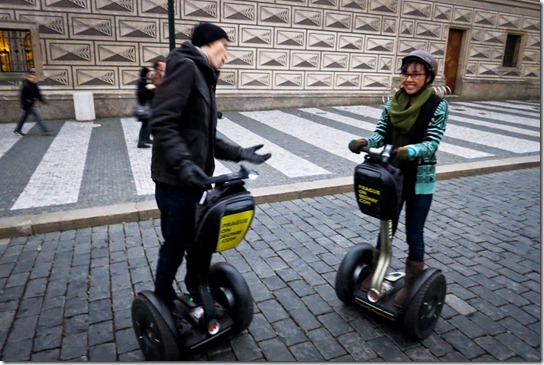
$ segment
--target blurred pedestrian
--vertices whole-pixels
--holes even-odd
[[[153,76],[152,81],[155,86],[159,86],[162,82],[166,68],[166,64],[165,61],[161,60],[156,60],[154,63],[153,68],[155,72]]]
[[[151,167],[152,178],[156,185],[155,197],[160,211],[161,230],[164,241],[160,248],[156,271],[155,292],[172,309],[176,295],[173,286],[173,280],[187,250],[187,274],[185,282],[188,291],[198,300],[198,282],[195,275],[202,263],[196,262],[191,252],[194,247],[194,238],[195,210],[203,192],[208,189],[207,178],[213,175],[215,158],[237,162],[243,160],[258,164],[264,163],[272,155],[255,153],[262,145],[245,148],[227,142],[217,137],[217,109],[215,97],[215,91],[220,69],[228,57],[227,52],[229,37],[223,29],[210,23],[201,23],[194,29],[191,43],[187,42],[172,50],[167,58],[167,72],[155,95],[151,125],[153,140],[153,149]]]
[[[35,71],[32,69],[27,72],[26,78],[23,82],[20,95],[20,102],[23,114],[16,127],[13,133],[19,136],[23,136],[26,134],[21,130],[29,115],[33,115],[36,121],[42,130],[44,135],[50,135],[50,131],[44,123],[35,106],[36,99],[37,100],[44,104],[47,104],[38,85]]]
[[[437,95],[430,86],[438,73],[438,62],[430,53],[417,49],[402,59],[401,70],[401,87],[391,100],[386,103],[374,132],[370,137],[352,140],[349,144],[349,150],[358,154],[363,146],[380,147],[389,144],[397,147],[392,164],[400,168],[403,173],[403,192],[401,200],[401,206],[396,217],[392,221],[392,235],[396,231],[402,206],[406,202],[405,219],[406,238],[408,245],[408,256],[405,263],[405,274],[404,285],[394,297],[394,306],[403,307],[410,287],[417,275],[423,271],[425,247],[424,242],[424,227],[432,202],[436,177],[436,152],[445,132],[448,115],[448,103]],[[373,256],[371,270],[373,274],[379,259],[381,242],[379,238]],[[361,289],[366,292],[370,289],[372,274],[361,283]]]
[[[137,97],[139,105],[145,106],[151,112],[151,106],[155,91],[156,86],[151,82],[154,71],[150,71],[147,67],[142,67],[140,71],[140,78],[137,85]],[[139,116],[138,119],[141,123],[137,147],[140,148],[150,148],[149,144],[153,143],[150,138],[149,121],[150,114],[146,116]]]

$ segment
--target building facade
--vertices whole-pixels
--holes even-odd
[[[223,110],[252,110],[269,108],[380,103],[399,83],[398,73],[401,59],[414,49],[425,49],[439,60],[439,72],[435,84],[458,99],[540,99],[541,8],[538,0],[438,0],[434,1],[398,0],[173,0],[175,45],[189,40],[194,26],[203,20],[223,26],[230,38],[229,59],[222,70],[217,90],[219,107]],[[112,117],[130,115],[141,66],[150,66],[157,58],[167,58],[170,40],[168,0],[0,0],[0,106],[2,122],[14,122],[19,115],[18,91],[26,70],[31,67],[36,69],[45,95],[52,103],[41,108],[43,116],[48,119],[74,118],[73,93],[92,93],[97,117]]]

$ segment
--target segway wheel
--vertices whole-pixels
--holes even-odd
[[[405,334],[410,337],[420,340],[427,338],[432,332],[439,318],[445,301],[446,291],[446,281],[444,276],[438,271],[430,277],[425,282],[418,291],[413,299],[409,302],[404,314],[403,325]]]
[[[233,322],[232,333],[235,334],[241,332],[249,326],[253,317],[253,301],[249,287],[243,277],[235,267],[225,262],[220,262],[212,265],[210,271],[210,284],[213,298],[222,306],[226,309]]]
[[[337,296],[345,305],[350,306],[355,304],[354,288],[358,285],[370,274],[372,262],[372,255],[373,247],[366,243],[361,243],[351,248],[342,261],[337,272],[335,283],[335,289]]]
[[[134,329],[138,342],[146,360],[149,361],[171,361],[178,360],[180,356],[178,346],[175,339],[157,310],[153,304],[148,299],[139,294],[132,303],[132,320]]]

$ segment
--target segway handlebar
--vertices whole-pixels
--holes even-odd
[[[240,166],[240,170],[236,172],[233,172],[216,176],[211,177],[210,176],[206,182],[208,184],[222,184],[231,181],[238,180],[251,179],[255,179],[259,176],[258,172],[242,164]]]
[[[388,144],[382,147],[375,148],[371,147],[365,146],[361,148],[361,151],[366,153],[372,157],[382,159],[380,160],[384,163],[388,163],[391,158],[395,155],[396,149],[393,145]]]

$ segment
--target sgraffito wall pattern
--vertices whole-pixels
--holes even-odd
[[[222,71],[217,94],[231,94],[235,91],[255,95],[279,95],[305,92],[332,95],[381,93],[392,86],[402,57],[415,49],[427,49],[439,60],[440,70],[437,81],[442,79],[449,26],[466,27],[468,36],[465,45],[467,55],[460,70],[464,79],[484,80],[509,78],[518,81],[537,82],[540,78],[540,14],[525,8],[499,6],[487,1],[347,0],[175,0],[175,21],[176,45],[190,39],[192,28],[201,21],[213,22],[222,26],[231,37],[230,56]],[[133,94],[141,65],[149,66],[158,58],[166,57],[169,51],[168,17],[167,0],[0,0],[0,20],[38,23],[44,71],[43,88],[50,91],[72,91],[91,90],[97,93]],[[512,30],[527,34],[521,70],[503,70],[501,66],[507,33]],[[17,92],[13,84],[2,82],[0,88],[5,92]]]

